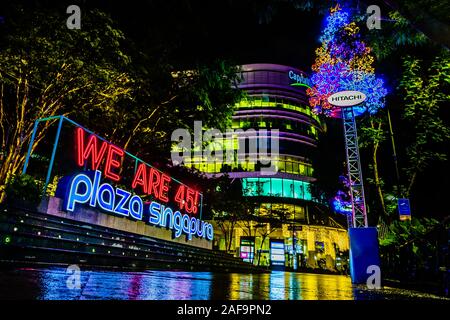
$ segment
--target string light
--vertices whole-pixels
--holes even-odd
[[[352,206],[351,201],[348,201],[344,199],[345,193],[342,191],[338,191],[335,197],[333,198],[331,203],[332,205],[333,210],[337,213],[341,214],[348,215],[352,214]]]
[[[339,177],[340,182],[343,186],[346,191],[340,190],[338,190],[335,196],[331,200],[331,205],[333,209],[336,213],[347,215],[351,215],[352,213],[352,205],[348,191],[350,185],[347,177],[343,176]]]
[[[330,13],[326,20],[326,24],[320,39],[322,45],[316,49],[316,59],[312,67],[313,73],[311,77],[312,87],[307,90],[310,105],[315,113],[321,113],[331,117],[340,117],[341,113],[338,108],[328,103],[327,98],[334,93],[347,90],[355,90],[363,92],[367,98],[363,104],[354,108],[355,117],[365,112],[372,114],[376,113],[378,109],[384,107],[384,98],[387,94],[383,80],[375,76],[373,64],[375,59],[371,54],[371,49],[360,39],[359,28],[356,23],[350,21],[350,14],[338,5],[330,9]]]

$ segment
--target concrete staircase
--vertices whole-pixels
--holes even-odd
[[[209,250],[163,240],[58,217],[29,210],[13,208],[6,208],[0,210],[0,264],[17,266],[46,264],[57,265],[63,265],[76,264],[83,267],[140,270],[153,269],[251,273],[266,272],[263,268],[256,267],[226,253]]]

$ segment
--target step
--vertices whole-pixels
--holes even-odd
[[[262,268],[254,266],[228,254],[159,239],[63,218],[28,210],[10,208],[0,212],[1,259],[5,264],[12,259],[17,262],[28,262],[33,259],[36,263],[49,262],[62,263],[65,259],[69,263],[76,262],[89,265],[98,264],[109,267],[163,268],[161,269],[176,268],[188,270],[205,270],[259,272],[267,272]],[[4,240],[6,236],[10,237],[9,243],[5,244]]]

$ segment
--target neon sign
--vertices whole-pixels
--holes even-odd
[[[312,85],[310,80],[302,75],[300,75],[291,70],[288,73],[289,79],[296,81],[290,85],[295,86],[302,86],[311,87],[311,85]]]
[[[121,175],[119,174],[125,153],[123,150],[106,141],[98,141],[99,139],[96,135],[92,134],[86,139],[85,132],[82,128],[76,128],[76,135],[77,165],[83,168],[86,162],[91,170],[98,170],[101,164],[104,163],[104,168],[103,173],[105,177],[115,182],[121,181]],[[169,198],[168,193],[171,188],[172,178],[166,174],[141,162],[138,166],[131,184],[131,189],[153,197],[165,203],[169,202]],[[185,211],[190,214],[197,214],[198,210],[200,194],[199,192],[180,183],[173,199],[178,205],[179,209]]]
[[[167,228],[173,231],[173,237],[177,238],[185,233],[187,239],[191,240],[193,236],[213,240],[213,226],[190,215],[194,215],[198,212],[200,193],[193,189],[174,180],[168,175],[144,163],[137,165],[131,184],[131,189],[140,192],[145,197],[151,196],[152,201],[145,201],[141,196],[102,181],[102,177],[117,182],[122,180],[121,171],[125,151],[99,138],[93,134],[86,138],[83,128],[77,128],[75,133],[76,139],[76,164],[81,167],[88,166],[90,170],[62,178],[58,184],[56,195],[64,199],[63,209],[72,212],[80,205],[87,205],[94,208],[98,208],[106,212],[137,220],[142,220],[154,226]],[[178,184],[173,199],[169,199],[171,187],[174,181]],[[170,203],[178,203],[178,210],[174,210],[170,207]],[[99,169],[103,164],[103,170]],[[181,211],[185,211],[184,215]]]
[[[81,173],[70,177],[70,180],[67,187],[68,191],[66,194],[64,209],[73,212],[77,203],[82,204],[87,204],[92,207],[98,207],[105,211],[123,216],[129,216],[138,220],[142,220],[144,203],[140,197],[120,188],[115,188],[111,185],[103,182],[100,186],[102,172],[97,170],[87,173]]]
[[[98,146],[98,137],[92,134],[89,138],[87,144],[84,143],[85,132],[82,128],[76,128],[77,146],[77,163],[81,168],[84,164],[84,161],[90,160],[92,170],[96,170],[99,168],[100,164],[104,157],[106,150],[107,150],[105,169],[105,176],[116,182],[120,180],[120,176],[113,172],[113,168],[120,169],[120,161],[124,155],[124,151],[121,149],[103,140],[99,151]],[[115,156],[121,157],[119,160],[113,158]]]

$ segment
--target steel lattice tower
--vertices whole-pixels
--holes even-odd
[[[342,108],[342,116],[344,128],[344,136],[346,149],[347,167],[352,208],[352,214],[349,218],[349,227],[351,226],[355,228],[363,228],[368,226],[365,201],[362,175],[357,137],[357,130],[353,107]]]

